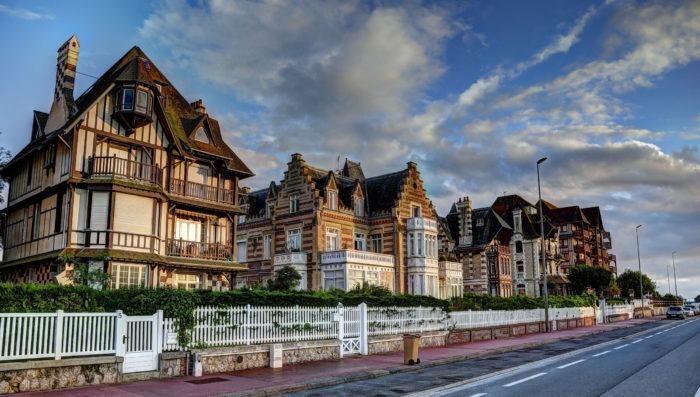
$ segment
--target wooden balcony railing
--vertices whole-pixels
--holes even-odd
[[[121,248],[125,248],[157,253],[159,252],[159,241],[158,237],[151,235],[141,234],[111,230],[89,230],[79,230],[75,231],[76,242],[77,246],[90,247]]]
[[[225,245],[220,243],[210,243],[190,241],[179,239],[166,239],[166,255],[171,256],[195,258],[214,260],[223,260],[232,259],[233,255],[233,247],[229,245]]]
[[[162,172],[156,163],[156,165],[115,157],[111,157],[97,156],[88,158],[88,174],[91,176],[120,176],[158,184],[162,184]]]
[[[186,181],[179,179],[173,179],[170,188],[170,192],[177,195],[215,202],[217,202],[234,205],[235,203],[235,192],[230,189],[224,189],[193,182]]]

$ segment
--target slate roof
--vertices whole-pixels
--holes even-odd
[[[513,221],[512,210],[519,208],[521,209],[521,215],[523,231],[524,236],[529,239],[534,238],[540,235],[539,226],[539,219],[534,219],[527,209],[529,207],[536,208],[535,206],[517,195],[510,195],[508,196],[501,196],[496,199],[491,208],[508,223],[508,225],[513,229]],[[546,232],[548,232],[551,226],[545,226]]]
[[[393,208],[397,199],[398,199],[405,180],[408,174],[408,169],[396,172],[377,176],[365,179],[363,186],[365,193],[365,198],[369,206],[369,210],[373,212],[380,211],[387,211]]]
[[[604,229],[603,225],[601,212],[599,207],[590,207],[588,208],[583,208],[582,211],[585,217],[592,226],[599,227],[600,229]]]
[[[365,177],[363,171],[359,162],[354,162],[347,159],[346,160],[342,171],[342,175],[349,178],[354,180],[356,179],[361,182],[365,180]]]

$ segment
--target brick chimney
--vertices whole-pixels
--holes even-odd
[[[456,206],[459,212],[459,245],[466,246],[470,246],[473,244],[472,223],[472,209],[471,202],[468,196],[463,197],[465,198],[460,198],[456,204]]]
[[[54,97],[45,130],[48,132],[52,132],[62,127],[77,110],[74,101],[74,86],[80,46],[77,37],[73,35],[58,49],[57,62],[56,79]]]
[[[194,109],[196,113],[201,114],[206,114],[206,109],[203,105],[203,101],[202,99],[198,99],[198,100],[192,103],[191,104],[191,105]]]

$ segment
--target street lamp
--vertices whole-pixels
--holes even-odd
[[[676,251],[674,251],[672,252],[672,256],[674,275],[674,282],[675,294],[676,298],[678,297],[677,288],[676,274],[675,261],[675,255]]]
[[[545,332],[549,332],[548,298],[547,273],[545,249],[545,242],[543,218],[542,199],[541,195],[540,176],[540,164],[547,160],[547,157],[543,157],[537,161],[537,177],[538,187],[539,209],[541,240],[541,257],[543,272],[543,287],[544,293],[543,298],[545,310]]]
[[[667,278],[668,292],[669,290],[668,294],[671,294],[670,282],[669,267],[667,264]]]
[[[638,229],[643,226],[641,224],[636,226],[636,235],[637,243],[638,263],[640,276],[639,277],[640,289],[640,293],[642,305],[642,318],[645,318],[644,307],[644,301],[643,286],[642,277],[641,264],[639,246],[639,244]]]

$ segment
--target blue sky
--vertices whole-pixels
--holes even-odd
[[[668,292],[667,267],[675,250],[679,293],[689,298],[700,294],[700,186],[700,1],[442,1],[438,2],[360,1],[190,1],[62,2],[0,0],[0,32],[6,39],[1,41],[0,81],[5,95],[0,95],[0,145],[16,153],[29,141],[32,109],[49,111],[54,84],[56,49],[74,33],[81,43],[76,92],[80,93],[131,47],[138,44],[188,100],[202,99],[210,115],[220,120],[227,141],[257,175],[243,182],[256,190],[281,179],[291,154],[299,151],[310,164],[335,169],[338,156],[361,162],[367,176],[404,169],[406,161],[417,161],[430,196],[443,216],[460,196],[470,196],[477,207],[490,205],[503,191],[537,201],[535,161],[544,155],[550,159],[542,165],[543,197],[557,205],[601,206],[606,228],[611,232],[620,270],[637,267],[635,228],[639,223],[642,270],[654,279],[662,293]]]

